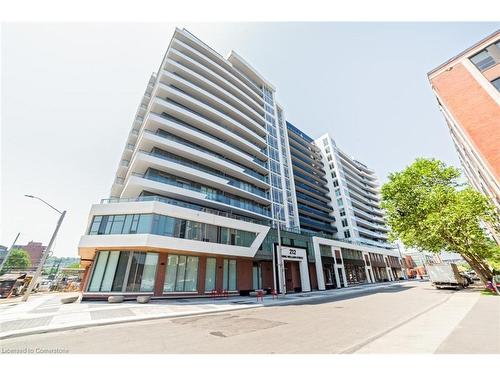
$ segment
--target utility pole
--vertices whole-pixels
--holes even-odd
[[[0,272],[1,272],[4,266],[12,251],[16,243],[19,236],[20,236],[20,231],[15,238],[15,239],[12,244],[8,250],[6,255],[1,264],[0,265]]]
[[[27,301],[33,289],[36,285],[38,279],[43,271],[43,267],[52,249],[56,237],[63,220],[66,214],[66,211],[60,211],[42,199],[38,197],[30,195],[25,195],[26,197],[31,198],[37,199],[41,201],[56,211],[60,214],[60,216],[55,229],[50,240],[49,244],[44,252],[36,271],[26,291],[23,296],[22,301],[25,302]]]

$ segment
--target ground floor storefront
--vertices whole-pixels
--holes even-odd
[[[295,293],[346,287],[359,284],[397,280],[402,273],[397,267],[386,267],[386,259],[382,255],[369,253],[372,249],[359,250],[348,248],[323,245],[317,255],[305,238],[282,235],[282,243],[289,244],[278,246],[271,232],[253,257],[190,251],[169,250],[162,248],[107,248],[95,249],[92,258],[87,259],[86,271],[82,287],[85,299],[105,299],[111,295],[123,295],[128,298],[132,299],[139,295],[149,295],[155,298],[206,297],[217,295],[248,295],[255,290],[263,290],[269,293]],[[206,244],[207,251],[213,249],[214,244]]]
[[[202,254],[174,253],[144,250],[127,250],[101,250],[96,252],[95,259],[89,267],[83,286],[84,298],[104,299],[111,295],[122,294],[131,298],[144,294],[156,297],[210,296],[214,294],[235,295],[247,295],[252,291],[262,289],[270,293],[274,290],[290,293],[317,289],[317,284],[314,263],[309,263],[306,258],[295,259],[283,257],[283,280],[281,284],[274,280],[280,281],[280,269],[277,262],[241,257],[214,256]]]

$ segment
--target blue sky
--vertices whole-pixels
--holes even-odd
[[[223,55],[234,49],[277,87],[277,100],[285,107],[287,119],[314,138],[328,131],[343,150],[375,169],[382,183],[391,171],[402,169],[418,156],[435,157],[453,165],[459,166],[449,135],[426,76],[427,72],[497,29],[499,23],[287,23],[171,24],[138,23],[80,24],[2,24],[2,169],[1,244],[8,245],[20,230],[22,244],[31,240],[47,242],[58,216],[38,202],[23,197],[24,193],[39,195],[60,209],[68,209],[68,214],[55,248],[55,255],[64,256],[76,255],[79,237],[84,231],[91,204],[107,197],[136,109],[151,72],[157,70],[175,26],[185,27]]]

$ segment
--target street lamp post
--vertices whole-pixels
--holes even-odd
[[[66,211],[60,211],[53,206],[48,203],[44,200],[38,197],[31,195],[25,195],[26,197],[31,198],[37,199],[44,203],[51,208],[56,211],[60,214],[56,227],[54,231],[47,247],[43,254],[42,258],[33,277],[30,282],[28,288],[24,294],[22,301],[25,302],[27,301],[41,274],[45,263],[50,253],[54,243],[56,237],[63,220],[66,214]]]
[[[276,280],[280,285],[280,294],[286,294],[286,287],[285,278],[284,265],[282,256],[281,251],[281,244],[280,221],[280,213],[278,210],[276,224],[278,241],[276,254],[277,253],[276,261],[277,261],[279,275],[278,276],[278,281],[275,276],[275,289],[277,284]],[[274,261],[274,255],[273,258]]]

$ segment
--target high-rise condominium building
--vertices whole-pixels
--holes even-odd
[[[288,122],[287,123],[288,135],[292,164],[295,189],[295,195],[297,200],[300,228],[305,231],[312,233],[322,233],[333,236],[337,233],[337,229],[335,225],[335,219],[327,185],[325,166],[322,160],[321,151],[315,144],[312,138]]]
[[[92,206],[86,230],[79,243],[81,263],[87,270],[83,286],[84,298],[105,298],[110,294],[122,293],[128,296],[147,294],[158,297],[210,295],[213,291],[244,294],[257,289],[276,290],[280,292],[301,291],[345,286],[352,283],[391,280],[401,276],[401,265],[397,255],[391,250],[339,240],[335,237],[337,231],[321,154],[313,140],[287,122],[283,107],[276,103],[276,88],[234,51],[224,58],[186,30],[176,29],[158,72],[151,76],[132,125],[109,197]]]
[[[339,229],[338,238],[349,239],[355,243],[359,243],[387,248],[394,248],[387,241],[388,228],[385,223],[384,215],[380,207],[379,185],[378,180],[373,170],[369,168],[364,164],[354,159],[337,147],[336,142],[326,133],[316,140],[316,145],[321,149],[326,171],[326,178],[328,182],[329,196],[334,208],[334,215]]]
[[[437,98],[440,109],[444,116],[466,177],[473,187],[487,196],[497,208],[500,214],[500,29],[494,33],[431,71],[428,75],[433,91]],[[491,228],[498,241],[500,241],[498,229]]]

